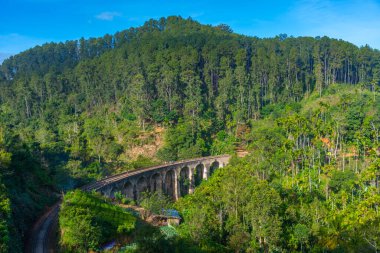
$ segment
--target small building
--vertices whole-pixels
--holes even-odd
[[[173,209],[162,209],[161,214],[158,215],[154,214],[149,216],[146,220],[149,223],[155,226],[166,226],[170,225],[175,226],[179,225],[181,221],[181,218],[178,212],[179,211],[177,211]]]
[[[165,216],[167,219],[167,224],[169,225],[176,226],[180,224],[181,218],[178,211],[173,209],[164,209],[162,210],[163,216]]]

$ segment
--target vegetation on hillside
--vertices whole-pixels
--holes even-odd
[[[35,221],[36,217],[42,214],[46,207],[50,206],[55,199],[53,188],[52,178],[47,172],[47,164],[42,163],[42,157],[41,150],[32,143],[24,143],[18,135],[17,132],[3,126],[3,121],[0,121],[0,252],[22,252],[23,246],[23,238],[28,235],[28,231]]]
[[[133,215],[120,207],[108,202],[98,194],[92,193],[87,193],[79,190],[75,190],[66,194],[64,197],[59,216],[59,224],[61,232],[61,237],[60,242],[63,251],[72,252],[88,252],[88,250],[99,250],[101,245],[117,238],[116,236],[127,235],[133,231],[135,227],[136,219]]]
[[[8,252],[9,243],[10,239],[9,224],[11,221],[11,212],[10,201],[7,193],[6,188],[3,183],[2,174],[1,172],[0,177],[0,253]],[[11,158],[11,154],[7,152],[4,148],[4,137],[2,132],[0,128],[0,169],[2,173],[9,165]]]
[[[183,235],[203,247],[215,244],[227,246],[227,251],[240,252],[377,252],[380,248],[380,157],[379,133],[380,121],[380,100],[373,100],[370,92],[342,85],[336,85],[327,89],[321,98],[317,95],[304,100],[296,106],[281,105],[271,106],[269,114],[264,119],[252,122],[252,130],[247,137],[251,154],[242,159],[234,159],[229,166],[219,170],[206,182],[196,189],[194,194],[179,200],[176,204],[185,219],[181,226]]]
[[[211,27],[178,16],[148,21],[142,26],[99,38],[47,44],[33,48],[4,61],[0,68],[0,137],[0,186],[1,216],[1,247],[18,253],[31,224],[54,199],[55,192],[65,191],[112,173],[160,162],[214,154],[232,153],[237,145],[252,150],[252,154],[241,162],[254,177],[249,179],[262,181],[263,189],[270,192],[282,207],[287,201],[282,190],[302,185],[302,194],[317,196],[318,201],[326,205],[333,196],[341,197],[340,182],[353,181],[355,188],[343,188],[350,197],[347,201],[363,200],[362,189],[371,189],[356,182],[364,176],[371,178],[379,172],[375,164],[378,156],[379,124],[378,94],[380,77],[380,52],[367,46],[359,48],[350,43],[325,37],[289,37],[281,35],[274,38],[262,39],[234,34],[226,25]],[[226,209],[218,209],[222,216],[218,234],[210,233],[212,242],[234,248],[226,242],[233,236],[243,238],[225,226]],[[315,237],[308,236],[308,242],[294,242],[292,247],[286,242],[292,233],[285,231],[273,245],[280,248],[298,250],[317,245]],[[236,218],[237,230],[252,235],[252,227],[238,211]],[[286,218],[283,211],[278,226],[291,230],[283,224],[298,222],[298,218]],[[294,199],[292,205],[298,211],[303,198],[290,191]],[[309,230],[312,223],[304,221],[296,231]],[[268,243],[258,241],[257,247],[268,249]],[[351,202],[347,202],[343,210],[348,210]],[[323,188],[323,198],[317,194]],[[366,250],[369,242],[361,244]],[[166,136],[161,144],[161,135]],[[150,156],[137,156],[142,153]]]

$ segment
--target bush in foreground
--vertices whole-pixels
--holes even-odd
[[[113,205],[109,203],[97,193],[87,193],[79,190],[75,190],[66,194],[64,198],[59,216],[59,223],[61,230],[61,237],[60,244],[63,249],[70,252],[86,252],[90,249],[94,250],[98,249],[100,245],[119,236],[128,234],[135,228],[136,218],[131,214],[120,207]]]

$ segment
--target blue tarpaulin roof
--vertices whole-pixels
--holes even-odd
[[[179,212],[177,210],[171,209],[162,209],[162,211],[163,215],[177,218],[180,218]]]

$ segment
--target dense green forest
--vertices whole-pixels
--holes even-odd
[[[316,93],[295,106],[272,106],[266,110],[270,114],[262,119],[252,122],[252,129],[246,137],[250,154],[242,159],[235,159],[227,167],[220,169],[205,183],[195,190],[194,194],[179,200],[176,205],[184,217],[185,222],[181,226],[182,236],[190,238],[205,249],[209,249],[214,244],[226,246],[226,252],[378,252],[380,244],[380,166],[379,151],[380,101],[373,98],[371,92],[342,85],[334,85],[326,90],[320,99]],[[211,252],[221,252],[218,249]]]
[[[102,37],[61,43],[50,43],[27,50],[4,61],[0,69],[0,252],[20,252],[30,226],[46,207],[52,204],[60,192],[120,171],[169,161],[214,154],[231,153],[238,147],[249,150],[252,154],[219,172],[197,190],[195,194],[180,201],[178,207],[184,216],[183,235],[206,248],[215,244],[232,251],[327,251],[352,249],[371,252],[380,245],[378,232],[379,218],[379,112],[380,52],[367,46],[360,48],[348,42],[324,37],[289,37],[285,35],[264,39],[235,34],[227,25],[208,26],[177,16],[148,21],[142,26]],[[232,189],[242,194],[238,197],[233,195]],[[272,196],[262,200],[263,193]]]

